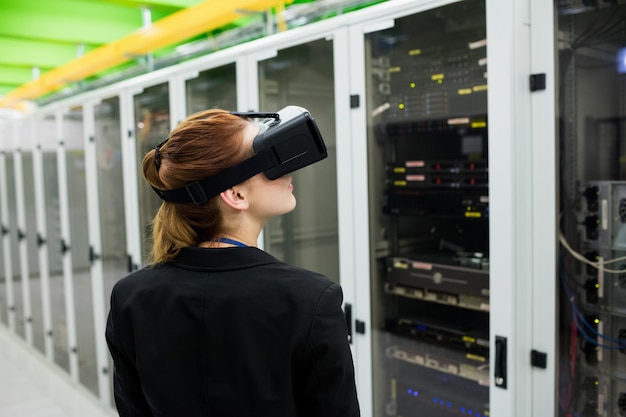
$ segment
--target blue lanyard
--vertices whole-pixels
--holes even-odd
[[[219,242],[230,244],[240,247],[246,247],[249,246],[239,241],[234,240],[227,238],[219,238],[218,241]]]

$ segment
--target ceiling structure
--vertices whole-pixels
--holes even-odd
[[[193,36],[172,43],[150,52],[150,58],[157,56],[168,56],[177,46],[210,39],[217,33],[248,24],[253,14],[258,19],[259,11],[247,6],[251,4],[276,11],[300,7],[319,8],[324,4],[345,6],[343,10],[352,6],[359,8],[385,0],[359,0],[213,0],[18,0],[0,0],[0,107],[18,107],[12,103],[7,105],[7,100],[18,92],[18,97],[25,97],[21,92],[27,86],[40,82],[52,74],[73,64],[80,63],[86,58],[136,34],[169,19],[183,14],[187,8],[204,10],[204,18],[210,19],[218,8],[233,10],[240,19],[221,23],[221,26],[196,31]],[[124,64],[110,65],[93,72],[93,77],[80,79],[86,82],[120,72],[126,68],[138,65],[147,56],[130,56]],[[45,95],[38,90],[27,99],[37,100]],[[170,24],[170,32],[175,32],[178,26],[185,31],[187,25],[178,25],[172,29]],[[76,84],[78,78],[63,80],[63,82]]]
[[[0,0],[0,97],[54,69],[72,61],[95,49],[110,43],[142,28],[145,18],[155,21],[184,9],[202,2],[202,0],[58,0],[45,1],[34,0]]]

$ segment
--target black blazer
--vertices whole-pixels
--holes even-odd
[[[209,249],[191,247],[183,250],[174,262],[145,268],[117,282],[112,291],[106,338],[114,363],[114,388],[116,405],[120,416],[205,417],[358,417],[359,413],[352,359],[343,312],[341,287],[323,275],[284,264],[256,247]]]

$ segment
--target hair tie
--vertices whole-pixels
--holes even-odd
[[[155,147],[155,155],[154,157],[155,161],[155,165],[158,173],[161,165],[161,157],[159,152],[161,147],[167,142],[167,138],[166,140],[162,142]]]

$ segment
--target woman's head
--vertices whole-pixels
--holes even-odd
[[[161,146],[148,152],[143,159],[143,175],[151,187],[164,190],[182,187],[191,182],[214,175],[232,166],[253,155],[251,140],[245,136],[255,135],[255,125],[248,119],[233,115],[226,111],[213,109],[194,114],[183,121],[172,131],[167,141]],[[201,204],[163,202],[153,221],[153,243],[152,256],[154,263],[163,262],[173,259],[183,247],[195,245],[218,236],[223,233],[225,226],[223,221],[222,206],[218,195]]]

